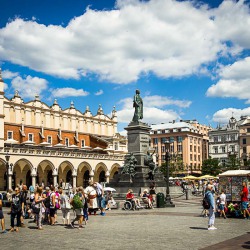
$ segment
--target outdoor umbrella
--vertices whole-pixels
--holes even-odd
[[[189,176],[183,177],[183,179],[188,180],[193,180],[197,179],[197,177],[190,175]]]
[[[116,191],[114,188],[110,187],[104,187],[104,191],[111,191],[112,192]]]
[[[198,177],[198,179],[214,179],[216,177],[209,175],[206,175]]]

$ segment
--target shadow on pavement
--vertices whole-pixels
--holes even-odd
[[[201,227],[190,227],[190,229],[199,230],[207,230],[207,228]]]
[[[245,242],[242,246],[242,248],[246,249],[250,249],[250,241]]]

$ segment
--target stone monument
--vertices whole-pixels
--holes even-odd
[[[118,175],[108,184],[116,189],[119,196],[124,197],[128,189],[132,188],[135,193],[139,194],[145,188],[149,188],[150,184],[154,181],[156,187],[159,191],[165,191],[166,189],[166,183],[163,177],[163,174],[159,172],[153,159],[154,149],[151,154],[150,141],[150,133],[151,127],[147,124],[142,122],[143,116],[143,101],[140,95],[140,91],[136,89],[136,93],[133,100],[134,114],[133,119],[125,129],[127,130],[128,144],[128,153],[125,157],[125,161],[124,165],[119,170]],[[160,190],[158,189],[161,187],[163,188]]]

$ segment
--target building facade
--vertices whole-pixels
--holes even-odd
[[[196,120],[182,120],[178,122],[173,121],[173,122],[155,125],[152,125],[151,138],[151,146],[155,148],[157,155],[157,163],[160,167],[165,160],[166,147],[165,142],[170,142],[170,146],[169,150],[172,157],[172,161],[178,162],[176,165],[175,175],[201,174],[202,163],[204,159],[208,158],[208,132],[211,128],[207,126],[199,124]],[[180,164],[183,166],[178,166]]]
[[[240,157],[242,166],[247,167],[249,168],[250,166],[250,116],[242,116],[239,122],[238,121],[239,127],[239,139]]]
[[[13,187],[21,182],[31,185],[35,185],[42,182],[56,185],[62,178],[66,183],[70,183],[74,186],[86,186],[89,179],[101,182],[108,182],[114,175],[123,163],[126,150],[126,139],[117,133],[117,117],[115,108],[113,109],[111,117],[104,114],[100,104],[96,115],[93,116],[88,106],[84,113],[77,110],[72,102],[69,108],[62,110],[56,99],[51,107],[40,100],[38,95],[31,101],[24,103],[17,90],[11,100],[4,96],[4,83],[0,73],[0,177],[0,190]]]

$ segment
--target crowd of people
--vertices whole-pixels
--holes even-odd
[[[14,194],[10,189],[7,193],[7,198],[10,203],[10,212],[9,210],[11,225],[10,232],[19,231],[21,227],[25,227],[24,220],[26,218],[33,219],[37,226],[37,230],[43,230],[43,225],[49,225],[54,226],[57,222],[57,213],[60,208],[63,217],[62,224],[65,226],[75,228],[75,223],[78,222],[78,227],[79,229],[83,228],[83,222],[86,225],[90,215],[96,215],[98,210],[101,216],[105,216],[107,210],[111,210],[111,204],[115,203],[113,196],[111,191],[104,192],[103,186],[97,182],[89,181],[89,186],[84,189],[83,187],[73,188],[70,193],[66,192],[60,184],[59,187],[50,186],[45,188],[41,185],[36,187],[30,186],[28,191],[26,184],[18,185],[14,190]],[[2,206],[3,195],[0,195],[0,217],[3,233],[7,232],[5,225],[4,216]],[[74,218],[71,221],[72,214],[72,210]]]

